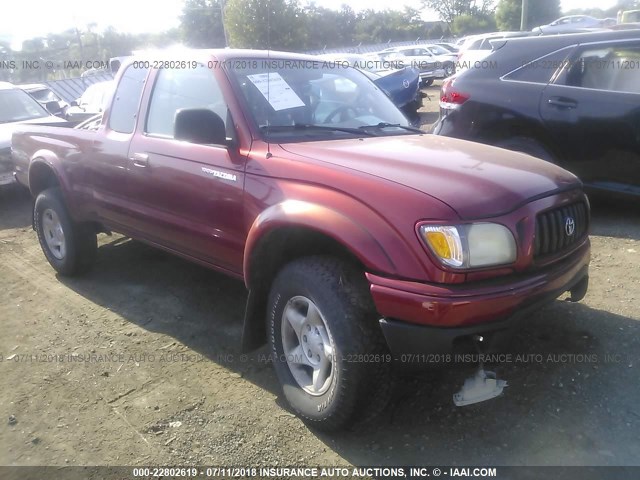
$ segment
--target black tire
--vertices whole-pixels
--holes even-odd
[[[34,205],[34,215],[35,229],[42,249],[51,266],[61,275],[70,276],[81,274],[89,271],[95,262],[97,251],[97,236],[91,225],[74,222],[71,218],[66,207],[59,187],[54,187],[45,190],[38,195]],[[60,250],[54,252],[45,238],[47,233],[43,224],[43,218],[45,213],[49,216],[51,212],[55,213],[62,229],[65,247],[65,251],[62,256]]]
[[[536,140],[528,137],[523,137],[519,136],[500,141],[495,144],[495,146],[502,148],[527,154],[554,164],[557,163],[553,154],[544,146]]]
[[[393,382],[390,359],[369,292],[367,283],[361,271],[335,258],[317,256],[298,259],[288,264],[281,270],[274,281],[269,298],[267,325],[270,350],[274,360],[274,366],[286,399],[296,413],[311,427],[325,431],[337,431],[357,422],[362,423],[377,415],[386,405],[391,395]],[[294,376],[285,356],[283,330],[288,327],[284,318],[285,308],[289,308],[299,298],[309,299],[316,306],[328,330],[333,346],[333,377],[329,376],[325,384],[328,389],[323,393],[312,394],[305,390]]]
[[[422,80],[421,84],[423,87],[427,87],[432,86],[435,80],[434,78],[428,78],[430,79]]]

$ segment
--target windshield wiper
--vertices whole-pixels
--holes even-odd
[[[359,129],[376,128],[380,129],[387,128],[395,127],[396,128],[400,128],[409,131],[422,134],[426,133],[426,132],[418,128],[408,126],[404,126],[399,124],[394,124],[383,122],[373,125],[367,125],[359,127]]]
[[[314,130],[335,131],[349,133],[356,135],[360,135],[364,134],[368,136],[376,136],[374,133],[368,132],[361,129],[362,127],[357,128],[339,127],[327,125],[303,124],[295,124],[293,125],[269,125],[260,127],[261,130],[266,132],[273,131],[302,130]]]

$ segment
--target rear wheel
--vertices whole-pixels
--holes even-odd
[[[546,147],[536,140],[529,137],[518,136],[497,142],[495,146],[506,149],[528,154],[530,155],[552,163],[556,163],[556,159],[550,151]]]
[[[60,274],[69,276],[86,272],[92,267],[96,257],[97,249],[97,239],[95,231],[91,229],[90,225],[74,222],[71,218],[65,205],[59,188],[55,187],[43,191],[37,196],[34,207],[34,217],[35,227],[41,247],[47,259],[53,268]]]
[[[356,421],[366,419],[378,413],[386,404],[391,392],[391,369],[390,360],[382,334],[376,322],[376,315],[362,272],[344,262],[331,257],[306,257],[286,265],[276,277],[270,294],[267,325],[270,346],[276,372],[287,401],[303,420],[312,427],[327,431],[339,430]]]
[[[421,84],[423,87],[427,87],[431,86],[434,82],[435,79],[434,78],[430,78],[428,79],[422,80]]]

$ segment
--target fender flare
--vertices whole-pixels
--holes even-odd
[[[293,200],[286,200],[268,208],[257,217],[250,228],[244,250],[243,269],[244,277],[247,288],[251,284],[252,272],[252,256],[263,239],[271,232],[279,228],[304,228],[326,236],[334,240],[352,254],[366,267],[375,271],[396,272],[396,266],[379,241],[362,225],[340,212],[321,205],[305,201]]]
[[[63,195],[65,196],[68,188],[68,183],[56,166],[58,163],[58,157],[51,150],[42,149],[35,152],[32,156],[29,162],[28,177],[29,188],[33,196],[32,181],[32,174],[34,167],[38,167],[40,165],[44,165],[50,169],[53,173],[61,187]]]
[[[253,257],[269,234],[281,228],[302,228],[325,236],[336,242],[357,259],[369,270],[395,272],[396,268],[393,261],[375,237],[365,227],[342,213],[327,207],[310,202],[295,200],[286,200],[267,209],[256,218],[250,229],[245,246],[243,264],[244,280],[249,292],[244,317],[242,339],[242,352],[250,352],[262,346],[266,340],[266,329],[263,316],[266,309],[268,286],[261,282],[254,281],[255,273],[252,269]]]

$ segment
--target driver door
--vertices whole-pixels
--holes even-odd
[[[174,139],[174,122],[177,110],[188,108],[204,108],[214,111],[225,123],[228,138],[233,136],[232,122],[220,85],[212,70],[201,65],[194,69],[163,69],[153,72],[153,88],[147,103],[146,121],[141,123],[129,149],[128,182],[129,193],[137,207],[136,215],[141,233],[149,240],[177,252],[237,274],[241,274],[244,243],[243,189],[245,160],[229,140],[226,144],[198,144]]]

